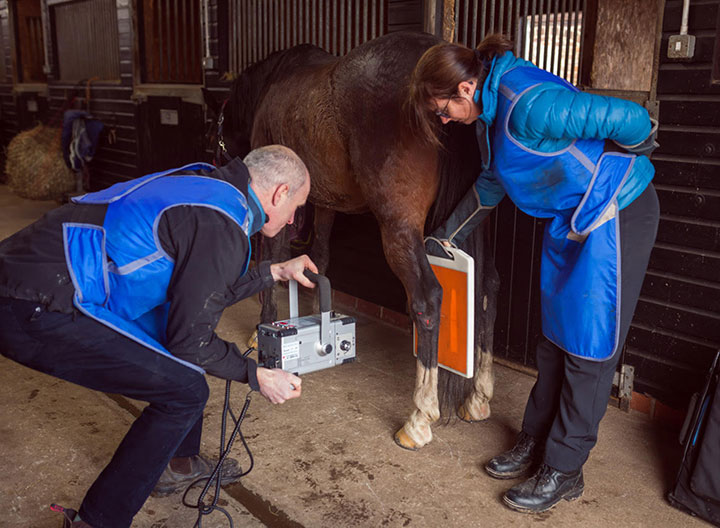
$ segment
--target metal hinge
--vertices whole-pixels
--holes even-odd
[[[615,371],[613,379],[613,386],[617,388],[618,407],[622,410],[629,411],[634,384],[634,367],[630,365],[622,364],[619,372]]]

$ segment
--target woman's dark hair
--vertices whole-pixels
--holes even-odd
[[[474,78],[478,79],[478,86],[481,87],[486,74],[484,63],[513,49],[513,43],[502,34],[491,34],[481,41],[477,48],[473,50],[463,45],[444,42],[429,48],[422,56],[416,65],[411,77],[408,97],[406,103],[412,126],[417,134],[430,143],[439,145],[438,134],[439,123],[434,111],[431,99],[448,99],[456,96],[459,83]]]

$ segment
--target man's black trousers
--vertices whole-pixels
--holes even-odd
[[[109,528],[127,528],[150,494],[161,474],[173,456],[191,456],[199,453],[203,411],[209,394],[208,385],[201,373],[140,345],[84,315],[47,312],[41,304],[26,301],[0,298],[0,354],[31,368],[94,390],[119,394],[149,403],[132,425],[108,464],[89,489],[79,510],[82,519],[94,527]],[[80,441],[92,442],[89,438]]]
[[[572,356],[544,338],[536,349],[538,377],[527,402],[522,428],[527,433],[542,441],[546,440],[544,460],[546,464],[563,472],[574,471],[582,467],[596,442],[599,424],[606,410],[612,386],[613,376],[621,354],[617,351],[611,359],[598,362]],[[659,205],[654,187],[650,184],[646,190],[628,206],[619,212],[621,260],[621,302],[619,351],[625,341],[641,289],[651,251],[655,240],[659,216]]]

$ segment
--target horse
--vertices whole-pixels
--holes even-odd
[[[414,131],[404,103],[412,70],[423,52],[441,40],[425,33],[398,32],[368,41],[339,58],[313,45],[304,44],[273,53],[244,70],[232,83],[229,98],[221,105],[205,90],[206,106],[218,116],[217,153],[228,159],[267,144],[282,144],[294,150],[304,161],[312,178],[309,200],[314,206],[315,239],[309,254],[323,275],[329,263],[329,239],[335,212],[352,213],[372,212],[378,221],[386,261],[404,286],[408,301],[408,311],[417,331],[416,379],[413,397],[415,409],[393,438],[403,448],[416,450],[432,440],[431,425],[452,408],[463,421],[480,421],[489,417],[493,387],[492,342],[499,280],[481,228],[460,247],[475,257],[477,294],[482,309],[475,310],[475,379],[467,380],[438,368],[437,352],[442,290],[428,262],[422,234],[441,224],[472,184],[481,167],[473,126],[457,125],[444,126],[442,149],[429,144]],[[262,322],[276,321],[277,312],[272,294],[263,299]],[[263,249],[269,241],[274,261],[280,251],[274,241],[264,239]]]

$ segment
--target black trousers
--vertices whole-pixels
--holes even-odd
[[[599,424],[606,410],[611,391],[613,378],[636,306],[657,232],[659,213],[658,199],[654,188],[651,183],[640,196],[619,213],[621,268],[620,338],[618,348],[613,357],[601,362],[583,359],[569,354],[548,340],[542,340],[536,350],[538,377],[527,402],[522,428],[526,433],[546,442],[544,460],[549,466],[564,472],[576,471],[583,466],[596,442]]]
[[[202,415],[209,393],[208,384],[201,373],[140,345],[86,316],[49,312],[37,303],[0,297],[0,354],[31,368],[94,390],[120,394],[149,403],[132,425],[111,459],[87,492],[80,508],[81,518],[95,528],[127,528],[150,494],[161,474],[173,456],[191,456],[199,453],[202,428]]]

